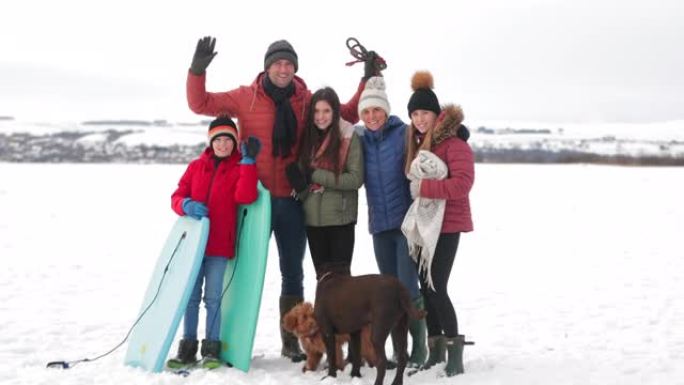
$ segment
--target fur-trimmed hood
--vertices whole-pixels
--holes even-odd
[[[443,107],[441,112],[437,119],[437,123],[434,129],[432,137],[432,144],[435,145],[451,137],[458,137],[465,141],[467,141],[469,137],[469,131],[462,123],[464,119],[464,114],[462,108],[458,105],[450,104]]]

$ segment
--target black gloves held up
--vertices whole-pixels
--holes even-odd
[[[291,162],[286,168],[286,176],[291,185],[296,192],[300,193],[308,188],[309,183],[305,174],[300,168],[297,162]]]
[[[203,75],[212,60],[216,56],[217,52],[214,52],[215,44],[217,39],[207,36],[206,37],[199,39],[196,48],[192,61],[190,69],[191,72],[196,75]]]
[[[367,80],[371,77],[376,76],[382,76],[381,71],[386,68],[386,64],[383,58],[378,55],[375,51],[368,51],[367,58],[364,63],[364,72],[363,81]]]

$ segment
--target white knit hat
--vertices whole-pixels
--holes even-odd
[[[384,77],[375,76],[368,79],[365,85],[365,88],[360,97],[358,105],[358,110],[359,116],[364,109],[374,107],[379,107],[383,109],[389,118],[390,112],[390,106],[385,89]]]

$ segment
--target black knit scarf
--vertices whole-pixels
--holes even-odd
[[[285,88],[276,87],[271,81],[267,74],[264,78],[263,83],[265,92],[274,102],[276,106],[276,113],[272,137],[273,153],[273,157],[289,157],[292,146],[296,143],[296,134],[297,120],[290,102],[290,97],[294,95],[295,89],[293,81]]]

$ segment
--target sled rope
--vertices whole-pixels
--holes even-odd
[[[155,302],[159,294],[170,265],[180,246],[187,236],[187,232],[183,232],[176,245],[171,256],[168,261],[165,267],[156,292],[152,300],[139,316],[132,326],[131,326],[123,340],[113,348],[109,350],[109,351],[94,358],[87,358],[71,361],[52,361],[47,363],[46,368],[55,368],[68,369],[73,367],[82,362],[92,362],[97,360],[110,354],[116,350],[126,342],[134,328],[140,321]]]
[[[346,40],[346,45],[350,52],[350,54],[357,60],[351,61],[346,63],[347,66],[351,66],[357,63],[367,62],[370,59],[369,52],[355,37],[351,37]],[[377,65],[379,70],[384,70],[387,66],[385,60],[380,56],[376,54],[376,59]]]

